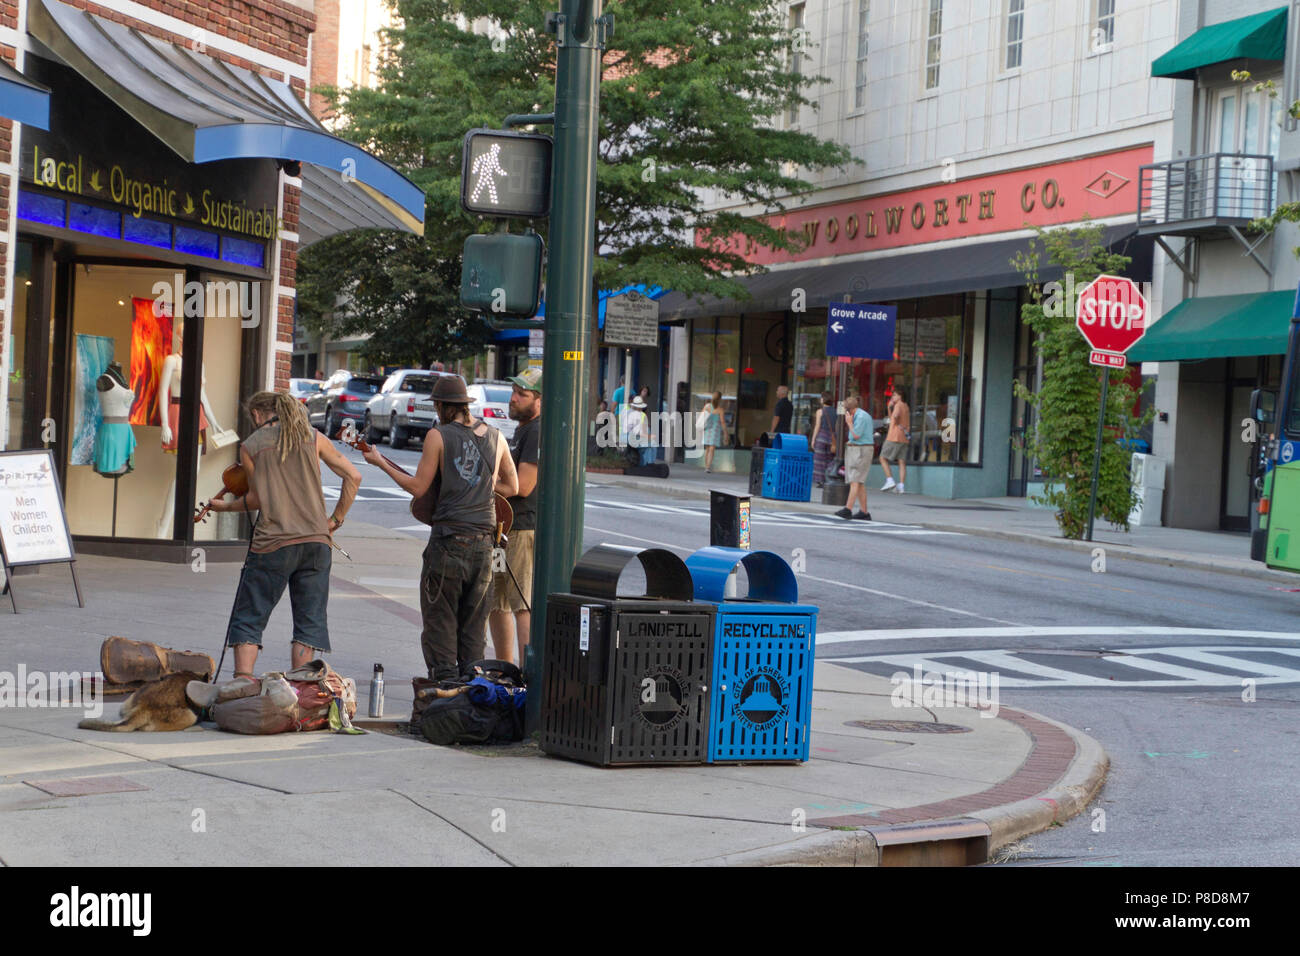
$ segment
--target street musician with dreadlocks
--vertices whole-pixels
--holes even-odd
[[[259,511],[230,620],[226,643],[233,648],[235,676],[252,676],[268,619],[288,586],[293,612],[292,669],[311,661],[316,651],[330,651],[327,620],[332,534],[342,524],[362,482],[359,472],[326,437],[311,428],[303,405],[286,392],[258,392],[246,404],[256,430],[242,443],[240,460],[249,480],[249,493],[241,499],[212,501],[212,511]],[[340,496],[332,514],[327,517],[320,475],[321,460],[343,481]]]

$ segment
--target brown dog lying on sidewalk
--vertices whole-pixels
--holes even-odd
[[[205,681],[206,676],[188,671],[169,675],[149,683],[132,693],[121,705],[121,720],[117,722],[99,719],[85,719],[78,723],[79,728],[114,732],[143,731],[176,731],[183,730],[197,723],[202,709],[190,701],[185,690],[190,681]]]

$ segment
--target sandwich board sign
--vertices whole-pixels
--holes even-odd
[[[4,567],[6,579],[4,591],[10,595],[13,611],[18,613],[10,568],[51,563],[69,563],[79,605],[84,607],[75,570],[75,557],[54,465],[53,451],[46,449],[0,452],[0,562]]]

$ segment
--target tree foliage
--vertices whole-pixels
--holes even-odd
[[[610,0],[603,9],[615,16],[615,31],[607,41],[601,90],[596,209],[596,285],[604,289],[642,282],[692,294],[746,297],[743,286],[719,273],[747,266],[738,251],[707,250],[693,243],[692,227],[718,235],[739,234],[774,249],[795,247],[802,239],[769,225],[758,216],[783,210],[782,197],[810,189],[800,172],[847,164],[848,150],[770,121],[784,109],[808,102],[803,91],[820,78],[790,71],[791,48],[807,41],[784,28],[783,4],[768,0]],[[551,112],[554,99],[554,36],[542,32],[546,13],[557,5],[551,0],[395,0],[401,25],[387,33],[377,89],[324,90],[343,124],[339,132],[395,166],[426,192],[426,240],[421,244],[378,231],[329,238],[303,251],[299,282],[303,313],[310,326],[337,334],[368,330],[395,351],[478,345],[469,329],[477,320],[457,306],[461,248],[467,235],[492,227],[459,209],[462,138],[471,127],[498,128],[508,114]],[[705,197],[722,195],[749,207],[750,215],[701,209]],[[416,337],[412,331],[429,316],[460,331]],[[546,222],[531,224],[545,236]]]
[[[1120,441],[1134,439],[1153,413],[1134,418],[1139,392],[1126,383],[1123,370],[1104,371],[1088,362],[1090,348],[1075,325],[1075,303],[1064,299],[1060,284],[1039,285],[1038,270],[1041,257],[1073,277],[1075,293],[1100,274],[1119,274],[1131,259],[1107,251],[1102,241],[1102,226],[1088,225],[1076,229],[1038,230],[1028,253],[1018,256],[1014,264],[1026,277],[1031,299],[1022,306],[1022,320],[1036,336],[1044,367],[1042,388],[1035,394],[1019,382],[1014,383],[1017,396],[1029,402],[1036,414],[1036,427],[1027,440],[1028,450],[1042,467],[1048,483],[1045,492],[1033,500],[1057,508],[1057,524],[1065,538],[1082,538],[1086,528],[1101,390],[1101,373],[1109,376],[1096,510],[1097,516],[1125,531],[1136,500],[1130,479],[1130,451]]]

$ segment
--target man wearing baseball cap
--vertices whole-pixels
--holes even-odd
[[[494,492],[508,498],[519,491],[514,463],[498,430],[469,414],[470,397],[460,375],[439,375],[431,394],[439,424],[424,437],[421,458],[413,476],[392,465],[372,447],[363,454],[366,461],[382,469],[397,485],[418,500],[432,488],[436,477],[441,479],[432,517],[430,539],[423,556],[420,591],[423,626],[421,644],[430,679],[458,678],[462,668],[482,657],[491,573],[491,556],[496,526]]]
[[[514,512],[513,526],[507,541],[506,556],[509,572],[495,572],[489,625],[497,658],[523,665],[530,632],[534,560],[534,541],[537,518],[542,368],[530,367],[509,380],[513,386],[508,415],[519,423],[510,446],[510,454],[518,474],[519,493],[508,500]]]

